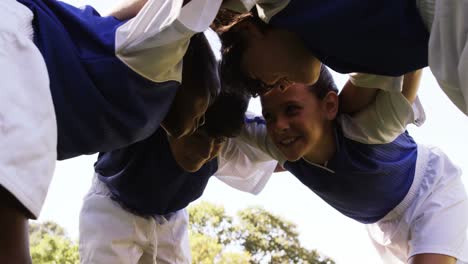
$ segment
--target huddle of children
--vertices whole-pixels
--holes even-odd
[[[7,0],[2,3],[1,43],[4,48],[0,62],[5,81],[0,112],[1,138],[0,211],[3,231],[0,235],[0,263],[30,263],[26,219],[38,217],[57,160],[98,152],[93,185],[85,198],[80,217],[80,255],[82,263],[190,263],[187,228],[187,205],[202,195],[209,178],[214,175],[232,187],[252,193],[260,192],[279,163],[326,202],[343,214],[366,225],[370,237],[385,263],[468,263],[468,200],[459,169],[438,149],[417,144],[405,129],[408,124],[423,125],[425,116],[417,95],[422,67],[429,65],[444,91],[460,110],[467,114],[468,73],[467,30],[465,20],[468,2],[432,0],[378,2],[372,1],[222,0],[135,0],[125,2],[108,16],[101,16],[91,7],[79,9],[55,0]],[[211,24],[222,41],[222,61],[218,63],[203,32]],[[248,94],[261,96],[263,118],[246,116]],[[325,65],[343,73],[352,73],[340,95]]]

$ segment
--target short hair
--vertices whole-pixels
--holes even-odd
[[[322,99],[331,91],[338,93],[338,89],[335,82],[334,83],[334,79],[329,70],[323,63],[320,70],[320,74],[317,80],[314,84],[308,86],[308,90],[317,96],[318,99]]]
[[[191,87],[188,89],[208,89],[211,98],[215,98],[219,93],[221,85],[219,75],[219,64],[215,57],[214,53],[204,33],[197,33],[191,37],[189,45],[183,59],[183,64],[182,83],[188,80],[197,82],[196,87]]]
[[[222,82],[224,86],[231,90],[235,90],[248,93],[255,97],[258,96],[263,85],[262,81],[253,79],[245,74],[241,67],[241,60],[247,44],[247,38],[241,29],[243,24],[246,22],[251,22],[257,26],[262,31],[267,30],[270,26],[264,22],[259,18],[255,8],[254,10],[248,13],[241,14],[227,9],[220,9],[216,18],[212,25],[213,30],[219,35],[222,44],[221,48],[222,62],[221,60],[220,73]]]
[[[245,118],[245,113],[247,109],[249,98],[240,93],[230,92],[226,92],[222,91],[217,97],[213,103],[208,109],[205,115],[205,123],[201,128],[205,130],[210,137],[234,137],[239,135],[243,126]]]

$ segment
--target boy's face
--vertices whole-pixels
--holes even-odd
[[[217,156],[223,144],[226,142],[227,138],[221,137],[216,138],[208,136],[203,129],[199,129],[192,134],[184,136],[180,138],[174,138],[170,136],[168,137],[171,150],[174,158],[181,168],[189,172],[194,172],[200,169],[204,164]]]
[[[208,89],[204,89],[182,84],[179,89],[171,105],[171,107],[162,124],[162,126],[169,135],[176,138],[191,134],[200,126],[204,124],[204,116],[211,99],[212,99]]]
[[[252,22],[252,26],[246,28],[246,34],[248,34],[246,47],[241,57],[241,69],[248,78],[259,81],[264,85],[263,89],[278,87],[283,89],[288,87],[293,83],[297,82],[311,84],[315,82],[317,74],[317,70],[320,70],[320,63],[308,51],[301,40],[295,35],[289,32],[282,30],[267,29],[260,31]]]
[[[278,89],[274,89],[269,93],[261,97],[263,115],[266,121],[267,129],[269,135],[274,143],[289,161],[295,161],[314,152],[323,150],[321,145],[326,134],[330,132],[328,129],[330,122],[330,116],[327,112],[327,108],[324,101],[318,99],[314,94],[309,91],[307,86],[303,84],[294,84],[283,92]]]

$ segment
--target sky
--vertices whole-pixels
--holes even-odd
[[[314,249],[332,258],[339,264],[359,263],[366,264],[375,264],[381,262],[370,241],[363,225],[342,215],[324,202],[288,172],[274,174],[262,192],[256,196],[233,189],[212,177],[202,197],[193,204],[204,201],[224,206],[229,214],[234,215],[236,211],[240,210],[252,205],[261,206],[269,211],[297,224],[301,242],[307,248]],[[459,111],[447,98],[438,86],[429,69],[424,69],[419,96],[425,109],[427,118],[425,124],[418,128],[411,126],[407,129],[418,143],[434,145],[442,149],[454,163],[461,167],[465,173],[462,177],[464,184],[468,186],[468,156],[465,150],[468,145],[466,137],[468,133],[468,118]],[[93,164],[96,159],[96,155],[91,155],[58,162],[54,176],[39,221],[52,220],[64,227],[73,240],[78,238],[79,213],[83,198],[89,189],[93,175]],[[105,11],[113,1],[102,0],[98,1],[89,0],[73,1],[66,1],[77,6],[91,4],[100,12]],[[340,88],[345,82],[348,76],[334,73],[335,80]],[[260,106],[258,100],[253,100],[250,105],[249,109],[260,114]]]

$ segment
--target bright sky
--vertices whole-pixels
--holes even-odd
[[[223,205],[232,216],[236,211],[251,205],[259,205],[297,224],[302,244],[310,249],[316,249],[332,258],[339,264],[357,263],[368,264],[381,263],[379,258],[368,238],[363,225],[345,217],[326,204],[289,173],[278,173],[273,176],[263,191],[257,196],[239,192],[213,178],[202,196],[201,200]],[[468,155],[466,154],[468,126],[468,118],[458,111],[441,91],[429,70],[425,69],[419,95],[426,111],[427,119],[425,124],[421,128],[409,127],[410,132],[417,142],[438,146],[457,164],[462,168],[465,173],[463,180],[466,186],[468,182]],[[39,220],[52,220],[64,227],[72,238],[77,239],[79,216],[82,200],[89,188],[93,174],[93,164],[96,159],[94,155],[80,157],[66,161],[58,162],[53,181]],[[90,3],[102,12],[114,1],[72,0],[66,1],[79,6]],[[334,74],[337,85],[342,87],[348,76],[338,74]],[[250,109],[260,114],[260,107],[258,101],[252,101]]]

